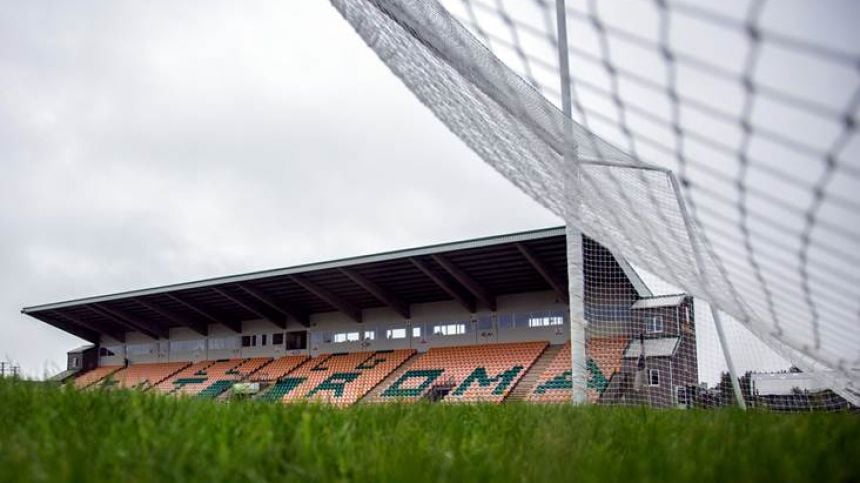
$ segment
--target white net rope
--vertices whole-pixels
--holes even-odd
[[[860,146],[855,121],[860,99],[860,45],[847,12],[805,12],[793,2],[742,1],[699,4],[664,0],[619,2],[572,1],[567,4],[568,50],[571,59],[572,127],[560,110],[555,3],[543,0],[331,0],[369,46],[429,109],[489,164],[534,199],[631,264],[727,313],[728,351],[739,360],[740,372],[761,371],[766,364],[740,361],[777,357],[856,405],[860,400],[860,231]],[[628,328],[628,345],[643,334],[645,316],[637,316],[637,328]],[[589,319],[589,340],[618,332],[604,324],[604,334]],[[660,353],[666,343],[638,344]],[[699,339],[699,377],[703,371],[702,343]],[[701,325],[709,311],[694,309]]]

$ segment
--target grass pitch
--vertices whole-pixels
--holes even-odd
[[[0,481],[158,482],[175,481],[387,481],[402,482],[425,481],[626,481],[860,481],[860,420],[856,414],[779,414],[755,412],[552,407],[514,404],[463,406],[421,404],[353,407],[343,410],[322,406],[287,406],[249,401],[226,404],[123,391],[81,392],[38,384],[0,380]]]

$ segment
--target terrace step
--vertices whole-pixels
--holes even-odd
[[[536,361],[523,376],[504,401],[524,401],[535,387],[540,377],[562,348],[566,347],[562,344],[557,345],[551,345],[546,348]]]
[[[401,377],[418,358],[420,358],[423,353],[415,352],[398,367],[387,376],[378,384],[373,388],[362,398],[357,402],[364,403],[373,403],[382,402],[383,400],[381,396],[382,392]]]

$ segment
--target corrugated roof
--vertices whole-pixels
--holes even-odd
[[[644,339],[645,357],[665,357],[674,355],[680,340],[680,337],[663,337],[665,338]],[[624,358],[638,358],[641,352],[641,347],[638,339],[633,339],[624,354]]]
[[[66,307],[157,294],[256,280],[288,275],[367,264],[376,263],[461,250],[473,249],[566,235],[565,227],[555,227],[454,242],[437,244],[421,247],[346,258],[329,261],[305,264],[289,267],[207,279],[197,281],[167,285],[156,287],[77,299],[22,308],[23,314]]]
[[[685,299],[686,295],[682,294],[677,294],[675,295],[663,296],[644,298],[636,301],[631,307],[633,309],[646,309],[664,307],[672,307],[679,306]]]

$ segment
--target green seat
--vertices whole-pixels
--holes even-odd
[[[233,381],[229,380],[219,380],[205,389],[196,395],[198,398],[209,399],[213,399],[233,386]]]
[[[268,401],[280,401],[284,396],[292,391],[307,379],[306,378],[300,377],[289,377],[281,380],[275,383],[272,388],[261,396],[259,400]]]

